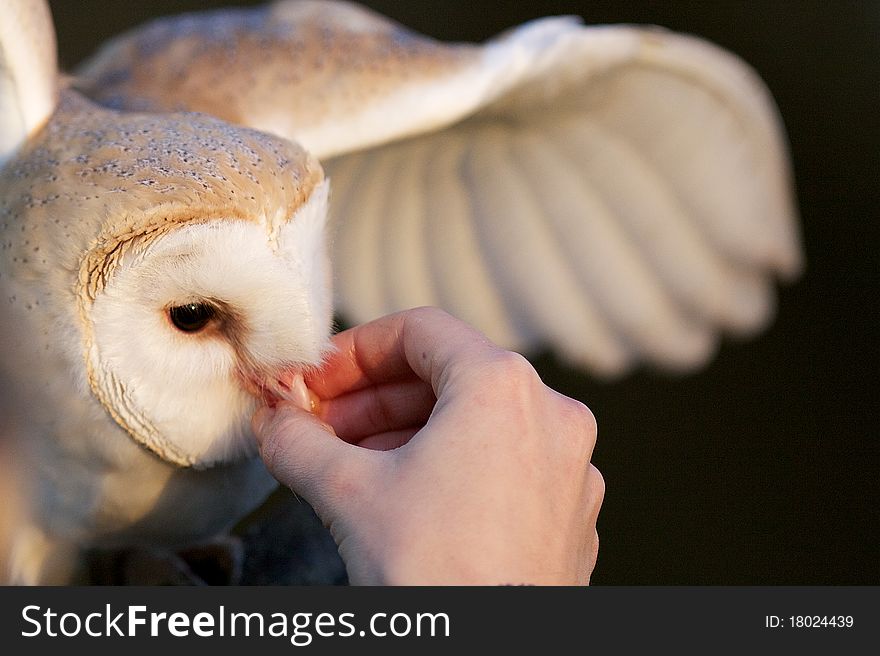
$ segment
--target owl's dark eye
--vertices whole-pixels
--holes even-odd
[[[175,327],[184,332],[191,333],[196,332],[204,328],[213,317],[215,313],[214,308],[208,304],[200,303],[189,303],[184,305],[171,307],[168,311],[170,319]]]

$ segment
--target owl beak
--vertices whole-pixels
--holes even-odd
[[[273,407],[282,401],[287,401],[309,412],[316,412],[319,397],[306,386],[302,372],[292,369],[286,369],[274,375],[266,375],[265,373],[251,372],[242,375],[245,388],[253,395],[261,400],[263,404]]]

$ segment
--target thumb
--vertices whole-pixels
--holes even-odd
[[[308,412],[286,402],[281,402],[274,408],[264,407],[257,411],[252,420],[252,427],[259,446],[261,456],[271,474],[280,482],[306,498],[327,523],[333,518],[324,516],[324,511],[333,511],[338,488],[351,487],[361,480],[354,467],[361,457],[360,450],[338,438],[332,428]]]

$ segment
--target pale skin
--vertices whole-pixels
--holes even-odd
[[[384,317],[334,336],[336,351],[321,369],[304,377],[315,401],[313,414],[288,401],[258,410],[253,423],[262,456],[275,477],[309,501],[332,533],[353,584],[411,585],[494,584],[587,585],[598,556],[597,518],[604,494],[604,480],[590,461],[596,438],[596,423],[589,408],[546,387],[526,359],[498,347],[468,325],[437,309],[421,308]]]

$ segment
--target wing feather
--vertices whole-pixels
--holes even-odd
[[[593,299],[616,333],[637,351],[669,367],[683,367],[703,359],[713,343],[712,335],[705,325],[685,316],[668,295],[638,249],[620,226],[620,222],[577,169],[560,156],[558,148],[543,136],[520,130],[513,141],[518,147],[517,163],[527,171],[526,176],[539,184],[532,184],[549,233],[554,235],[558,248],[556,259],[568,262],[576,277],[581,295]]]
[[[792,177],[781,119],[771,96],[756,73],[735,56],[703,40],[687,35],[675,35],[650,55],[656,67],[678,72],[682,76],[690,76],[699,81],[700,86],[710,88],[726,106],[736,109],[740,117],[739,126],[750,134],[753,141],[757,165],[752,179],[763,183],[763,195],[766,205],[764,230],[769,230],[773,237],[776,270],[787,279],[796,278],[803,266],[799,229],[794,201]]]
[[[766,221],[765,202],[760,183],[753,178],[758,164],[755,159],[756,151],[746,139],[730,112],[709,93],[691,86],[673,76],[645,71],[630,71],[614,78],[605,91],[612,99],[596,107],[593,115],[608,131],[625,137],[656,169],[664,172],[665,181],[685,206],[687,213],[716,245],[730,257],[746,265],[767,266],[773,263],[772,233],[764,228]],[[638,101],[645,88],[657,88],[652,94],[652,110],[649,115]],[[687,116],[687,121],[677,120],[681,115]],[[750,193],[740,193],[749,188]]]
[[[624,340],[612,331],[596,309],[592,298],[579,283],[575,270],[560,244],[559,235],[547,227],[538,186],[517,166],[511,130],[496,126],[483,126],[471,137],[473,148],[466,179],[478,216],[477,226],[483,257],[489,262],[497,286],[504,292],[509,314],[530,329],[530,347],[548,339],[567,357],[580,364],[587,364],[602,372],[610,372],[626,366],[629,352]]]
[[[404,148],[389,148],[387,152],[393,152],[395,162],[386,183],[394,192],[390,194],[383,219],[384,230],[382,240],[383,279],[388,310],[424,305],[438,305],[438,300],[428,266],[430,245],[426,232],[426,175],[427,161],[433,146],[429,141],[415,140],[406,143]]]
[[[546,133],[559,150],[562,158],[569,160],[607,205],[616,222],[639,248],[641,256],[677,301],[692,316],[705,316],[712,322],[740,333],[747,333],[760,327],[769,316],[772,293],[764,277],[735,266],[714,250],[687,213],[657,167],[650,164],[637,148],[594,122],[571,117],[547,125]]]
[[[382,235],[380,222],[382,211],[391,188],[384,182],[384,168],[374,165],[383,159],[383,153],[357,153],[357,165],[351,183],[357,193],[350,193],[343,207],[335,206],[333,210],[337,216],[357,216],[359,221],[341,226],[334,221],[335,236],[333,252],[334,270],[336,274],[336,286],[340,307],[344,314],[357,318],[383,312],[385,305],[381,287],[382,277],[379,253]],[[333,173],[331,168],[331,186]]]
[[[57,101],[57,65],[55,36],[48,5],[42,0],[5,0],[3,8],[3,15],[0,21],[0,165],[7,160],[28,136],[40,128],[53,112]]]
[[[437,288],[439,305],[474,325],[491,327],[491,338],[512,348],[524,349],[529,342],[526,330],[512,321],[505,307],[499,290],[491,276],[476,235],[477,218],[472,200],[463,183],[464,167],[472,147],[467,135],[460,131],[449,131],[442,136],[442,144],[436,144],[427,172],[428,180],[425,190],[428,216],[427,226],[427,238],[429,245],[429,267]],[[470,299],[480,299],[477,304]]]

